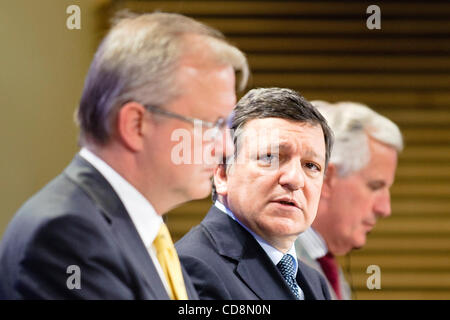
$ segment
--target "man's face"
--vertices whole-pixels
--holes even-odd
[[[393,183],[397,164],[397,150],[369,138],[369,144],[371,159],[368,165],[361,170],[346,177],[337,177],[330,191],[330,199],[327,205],[328,213],[321,223],[324,231],[319,230],[324,237],[330,249],[334,254],[343,255],[354,249],[363,247],[366,242],[366,236],[374,227],[378,217],[387,217],[391,214],[390,197],[389,189]]]
[[[232,165],[227,170],[226,191],[221,194],[226,197],[227,204],[237,218],[254,232],[280,251],[288,250],[298,235],[310,226],[316,214],[322,184],[325,165],[325,145],[323,132],[320,126],[312,126],[308,124],[276,118],[253,119],[245,125],[238,154]]]
[[[155,179],[165,188],[169,189],[167,193],[171,198],[171,203],[179,204],[190,200],[204,198],[211,192],[211,180],[215,163],[213,160],[219,139],[214,139],[206,134],[208,127],[197,126],[177,119],[162,117],[157,127],[158,141],[152,140],[147,143],[150,151],[149,157],[154,157],[157,166]],[[200,69],[193,65],[186,63],[181,65],[178,74],[178,79],[182,85],[182,95],[165,107],[166,110],[189,117],[211,122],[215,122],[220,117],[225,118],[230,114],[236,102],[234,69],[230,66],[224,67],[213,66]]]

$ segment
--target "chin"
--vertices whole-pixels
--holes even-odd
[[[284,221],[280,223],[274,223],[266,224],[266,228],[272,235],[279,236],[283,237],[288,236],[298,235],[303,232],[306,228],[307,227],[303,227],[295,226],[291,223],[285,223]]]
[[[209,182],[208,180],[208,183],[205,185],[198,184],[193,186],[197,188],[191,192],[190,195],[191,195],[190,200],[197,200],[205,198],[211,194],[211,186]]]
[[[355,243],[354,244],[352,248],[352,250],[357,250],[361,249],[365,246],[366,242],[365,239],[361,241],[359,241]]]

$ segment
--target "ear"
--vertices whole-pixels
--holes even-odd
[[[322,186],[321,197],[322,198],[326,199],[330,197],[332,190],[337,178],[337,169],[335,165],[333,164],[328,164],[328,166],[324,177],[324,181]]]
[[[117,131],[118,135],[121,140],[126,146],[133,151],[139,151],[143,149],[144,145],[144,140],[143,138],[145,133],[148,132],[150,126],[149,122],[144,121],[146,116],[151,116],[141,104],[134,102],[129,102],[122,106],[118,113],[117,118]]]
[[[222,196],[226,196],[228,192],[227,176],[226,167],[224,164],[220,164],[215,167],[214,172],[214,183],[216,190],[217,194],[221,195]]]

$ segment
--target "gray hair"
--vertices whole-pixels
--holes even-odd
[[[249,70],[246,58],[240,50],[226,42],[222,34],[216,30],[192,19],[179,14],[157,12],[144,14],[121,13],[120,19],[116,19],[115,24],[101,43],[94,57],[88,73],[77,113],[77,121],[80,127],[80,142],[85,144],[87,136],[100,144],[107,142],[111,134],[113,121],[120,107],[130,101],[137,101],[141,103],[161,107],[183,93],[180,85],[176,80],[176,72],[180,59],[185,56],[206,55],[208,62],[218,65],[231,65],[236,71],[241,73],[240,90],[244,88],[248,80]],[[192,35],[200,36],[201,41],[190,41],[186,38]]]
[[[377,113],[364,104],[353,102],[340,102],[333,104],[323,101],[310,101],[322,114],[327,120],[335,135],[335,142],[332,154],[329,162],[336,165],[339,175],[344,177],[363,168],[370,162],[369,137],[370,137],[393,148],[398,152],[403,151],[403,141],[401,132],[397,125],[387,118]]]

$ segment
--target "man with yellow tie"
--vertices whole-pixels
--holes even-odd
[[[181,15],[164,13],[141,14],[128,14],[117,21],[99,47],[88,72],[77,115],[80,131],[81,150],[63,172],[24,204],[14,217],[7,229],[0,245],[0,267],[2,274],[0,285],[0,299],[194,299],[198,297],[190,280],[180,264],[169,233],[162,219],[162,215],[182,203],[207,196],[210,192],[210,181],[215,163],[186,159],[184,155],[208,155],[199,159],[219,158],[226,121],[235,104],[235,71],[241,71],[240,89],[245,86],[248,75],[247,60],[240,51],[226,42],[220,32]],[[206,134],[200,137],[202,143],[183,144],[183,156],[179,155],[180,137],[187,137],[199,131]]]

